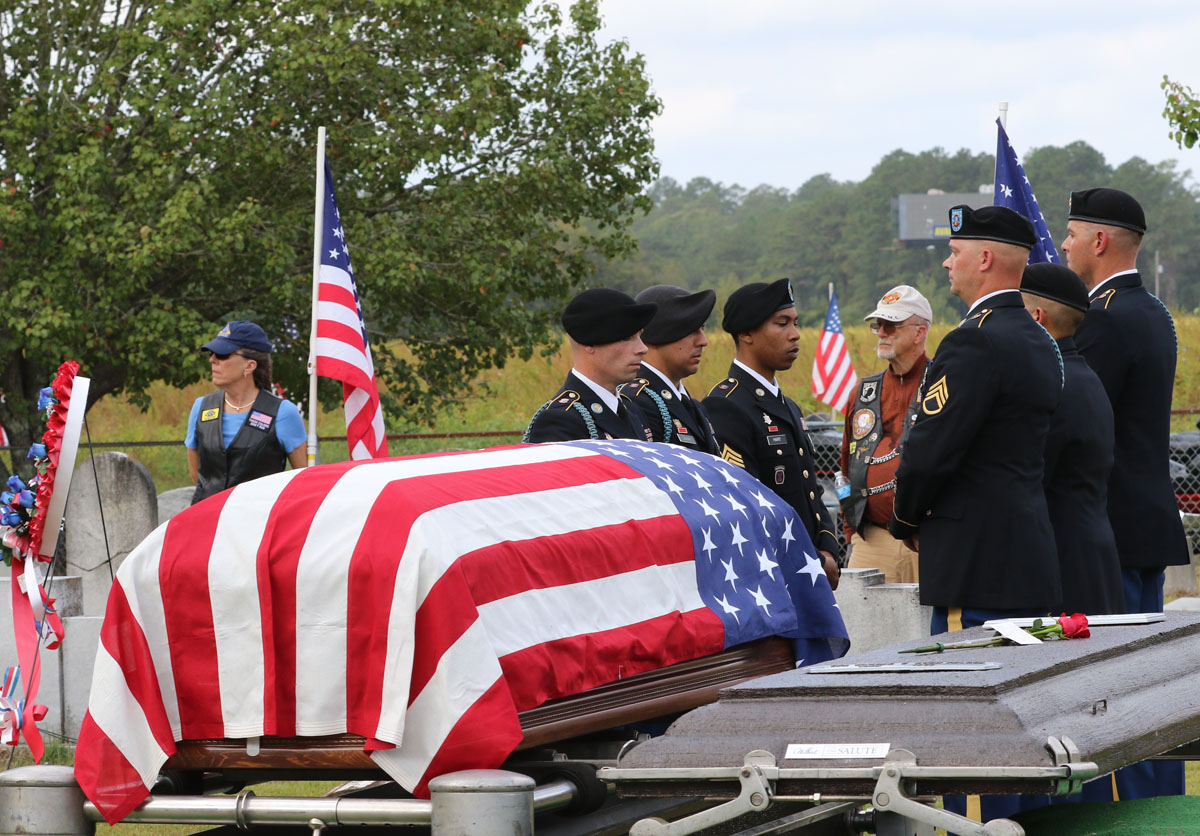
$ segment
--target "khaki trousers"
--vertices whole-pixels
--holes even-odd
[[[852,549],[847,566],[852,569],[873,568],[883,572],[887,583],[918,583],[918,554],[906,547],[902,541],[894,539],[887,530],[868,523],[864,528],[866,538],[855,531],[851,540]]]

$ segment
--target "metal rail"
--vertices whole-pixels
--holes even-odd
[[[125,817],[123,823],[187,824],[220,825],[234,824],[243,829],[253,826],[278,825],[310,825],[315,818],[325,826],[344,825],[380,825],[403,826],[430,825],[432,801],[420,799],[366,799],[342,797],[260,797],[247,790],[235,796],[152,796]],[[570,780],[558,780],[539,786],[533,792],[534,812],[561,808],[571,804],[579,790]],[[103,817],[91,801],[83,804],[85,818],[102,823]]]

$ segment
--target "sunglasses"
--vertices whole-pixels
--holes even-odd
[[[210,352],[211,356],[216,358],[218,360],[223,361],[228,360],[232,356],[238,354],[238,352],[228,353],[224,353]]]
[[[891,322],[887,322],[873,321],[869,327],[871,333],[877,335],[881,333],[888,334],[893,333],[902,328],[911,327],[915,327],[920,323],[914,323],[898,324]]]

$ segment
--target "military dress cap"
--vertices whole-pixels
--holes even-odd
[[[932,311],[928,300],[916,289],[907,285],[899,285],[891,289],[881,297],[874,311],[867,315],[863,320],[880,319],[891,322],[900,322],[914,315],[932,322]]]
[[[652,303],[658,306],[653,317],[643,330],[642,340],[649,345],[665,345],[684,338],[703,326],[715,305],[716,293],[712,289],[691,293],[679,287],[668,285],[656,285],[639,292],[635,298],[637,303]]]
[[[656,304],[640,304],[623,292],[605,288],[595,288],[582,291],[569,302],[563,312],[561,319],[564,329],[571,338],[582,345],[601,345],[628,339],[643,329],[655,313]]]
[[[975,209],[965,205],[959,205],[950,209],[949,214],[952,239],[988,240],[1015,245],[1031,250],[1037,240],[1033,225],[1029,220],[1013,210],[999,206],[985,206]]]
[[[789,278],[782,278],[770,283],[756,282],[745,285],[732,293],[725,304],[722,325],[723,330],[734,335],[750,331],[757,327],[777,311],[794,306],[794,299]]]
[[[1051,263],[1037,263],[1026,266],[1021,280],[1020,291],[1058,302],[1080,311],[1087,312],[1089,305],[1088,288],[1075,272],[1064,265]]]
[[[1068,220],[1077,220],[1123,227],[1144,234],[1147,229],[1144,211],[1138,201],[1126,192],[1111,188],[1094,188],[1078,191],[1073,191],[1070,196]]]
[[[269,353],[273,351],[273,347],[264,330],[254,322],[246,321],[232,321],[220,330],[215,338],[200,348],[218,354],[231,354],[242,348]]]

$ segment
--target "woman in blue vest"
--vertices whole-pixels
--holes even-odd
[[[307,461],[306,436],[302,418],[295,405],[272,394],[270,343],[263,329],[252,321],[231,321],[202,350],[209,352],[212,378],[217,391],[197,399],[190,413],[186,438],[189,472],[196,486],[192,504],[244,481],[283,471],[289,461],[294,469],[304,467]]]

